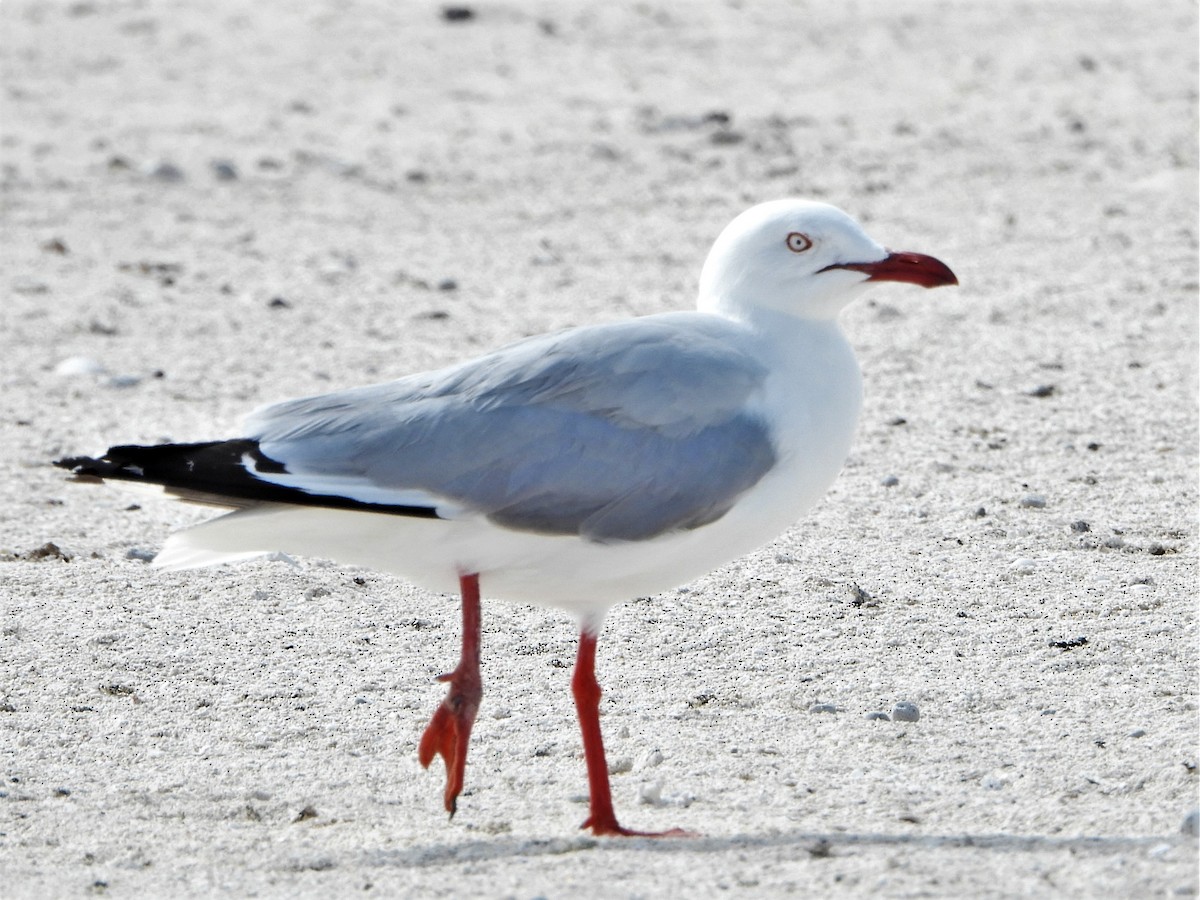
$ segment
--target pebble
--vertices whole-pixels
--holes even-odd
[[[874,711],[866,714],[865,718],[870,721],[890,721],[890,717],[886,712],[880,711]]]
[[[1186,815],[1181,825],[1180,829],[1183,834],[1195,837],[1200,835],[1200,809],[1194,809]]]
[[[1078,520],[1071,523],[1070,527],[1072,532],[1077,533],[1086,533],[1091,531],[1091,525],[1086,521],[1082,520]]]
[[[618,757],[609,763],[608,770],[610,774],[623,774],[632,771],[633,767],[633,760],[629,757]]]
[[[892,720],[902,722],[915,722],[919,720],[920,716],[919,709],[916,704],[909,701],[900,701],[894,705],[892,713]]]
[[[158,181],[166,183],[175,183],[183,181],[185,176],[181,168],[166,159],[146,164],[143,170],[148,176]]]
[[[893,487],[899,484],[899,478],[894,475],[889,475],[881,479],[881,484],[886,487]]]
[[[836,705],[828,703],[818,703],[811,705],[808,709],[808,713],[828,714],[840,712]]]
[[[1021,498],[1019,502],[1021,507],[1030,508],[1044,508],[1046,505],[1046,499],[1043,495],[1037,494],[1028,494]]]
[[[63,360],[57,364],[54,370],[55,374],[64,377],[97,376],[104,374],[107,370],[100,362],[92,358],[83,356],[74,356]]]
[[[1146,735],[1146,730],[1138,728],[1130,732],[1128,736],[1132,738],[1140,738]]]
[[[1042,384],[1034,387],[1025,392],[1032,397],[1042,398],[1052,396],[1056,391],[1056,386],[1052,384]]]
[[[662,794],[664,786],[662,780],[646,783],[641,786],[639,790],[639,802],[645,805],[663,805]]]
[[[647,752],[640,761],[638,768],[645,769],[656,767],[662,763],[664,759],[663,753],[655,749]]]
[[[137,386],[142,380],[141,376],[129,374],[123,374],[119,375],[114,375],[108,378],[105,383],[109,388],[123,389]]]
[[[1029,558],[1022,557],[1017,559],[1010,565],[1010,569],[1016,574],[1021,575],[1031,575],[1035,572],[1037,567],[1035,561]]]
[[[232,162],[225,160],[214,160],[209,164],[213,174],[219,181],[230,181],[235,180],[239,177],[236,167]]]
[[[157,556],[155,551],[138,548],[131,548],[126,551],[125,558],[132,560],[137,560],[145,563],[149,563]]]

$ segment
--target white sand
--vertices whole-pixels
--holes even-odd
[[[771,3],[479,3],[474,21],[448,25],[434,3],[10,2],[0,7],[3,63],[2,483],[0,687],[0,892],[9,897],[249,895],[505,897],[1194,896],[1198,846],[1179,829],[1197,802],[1197,65],[1195,4]],[[315,560],[166,575],[143,563],[170,530],[206,513],[67,482],[48,460],[118,443],[222,436],[255,404],[437,366],[548,328],[689,307],[700,263],[718,229],[749,203],[789,195],[820,196],[863,218],[881,241],[943,257],[961,276],[957,291],[882,286],[845,317],[865,372],[867,404],[854,456],[826,503],[773,545],[676,593],[627,604],[614,614],[599,645],[610,758],[632,766],[613,780],[619,815],[634,828],[688,827],[707,836],[692,841],[596,841],[580,835],[585,779],[568,687],[575,631],[564,615],[514,606],[485,606],[485,698],[458,817],[440,812],[441,775],[420,770],[414,748],[457,651],[457,604],[385,577]],[[920,706],[915,724],[866,720],[901,700]],[[79,355],[126,381],[54,371]],[[51,541],[72,559],[29,559]],[[230,161],[239,177],[221,181],[211,161]]]

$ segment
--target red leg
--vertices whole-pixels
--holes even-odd
[[[456,800],[463,786],[469,738],[482,695],[480,664],[481,622],[479,580],[478,574],[459,576],[462,597],[463,635],[460,662],[454,671],[439,676],[439,681],[450,682],[449,691],[432,718],[421,739],[418,752],[421,765],[427,768],[436,754],[442,756],[446,766],[447,780],[444,795],[444,806],[452,818],[456,810]]]
[[[688,837],[692,834],[679,828],[663,832],[642,832],[626,829],[617,822],[612,801],[607,765],[599,720],[599,707],[602,691],[595,677],[595,660],[597,633],[586,627],[581,631],[577,660],[572,680],[572,688],[582,733],[590,796],[589,816],[580,828],[590,828],[596,836]]]

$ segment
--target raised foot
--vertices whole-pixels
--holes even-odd
[[[452,818],[456,810],[457,799],[463,788],[468,745],[471,731],[482,696],[482,688],[478,676],[457,671],[441,676],[438,680],[450,682],[450,691],[434,714],[421,739],[418,750],[419,762],[428,769],[435,755],[440,755],[445,763],[447,779],[444,795],[444,806]]]

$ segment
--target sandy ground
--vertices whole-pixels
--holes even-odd
[[[1198,846],[1182,825],[1197,803],[1197,19],[1194,3],[478,3],[471,20],[448,23],[435,3],[14,1],[3,4],[0,567],[0,889],[7,897],[134,896],[754,897],[1195,896]],[[864,368],[867,400],[857,448],[828,500],[771,546],[676,592],[623,605],[607,623],[599,659],[618,812],[635,828],[688,827],[702,839],[601,842],[582,836],[584,773],[568,687],[575,626],[561,613],[496,603],[485,607],[485,699],[458,817],[440,812],[441,777],[418,768],[414,746],[457,651],[457,604],[394,579],[313,559],[164,575],[145,564],[168,532],[205,512],[69,483],[47,461],[120,443],[222,436],[255,404],[438,366],[533,332],[691,306],[698,268],[715,233],[747,204],[790,194],[828,199],[866,221],[882,242],[943,257],[961,276],[957,291],[882,286],[844,317]],[[917,723],[867,719],[904,700],[920,707]]]

